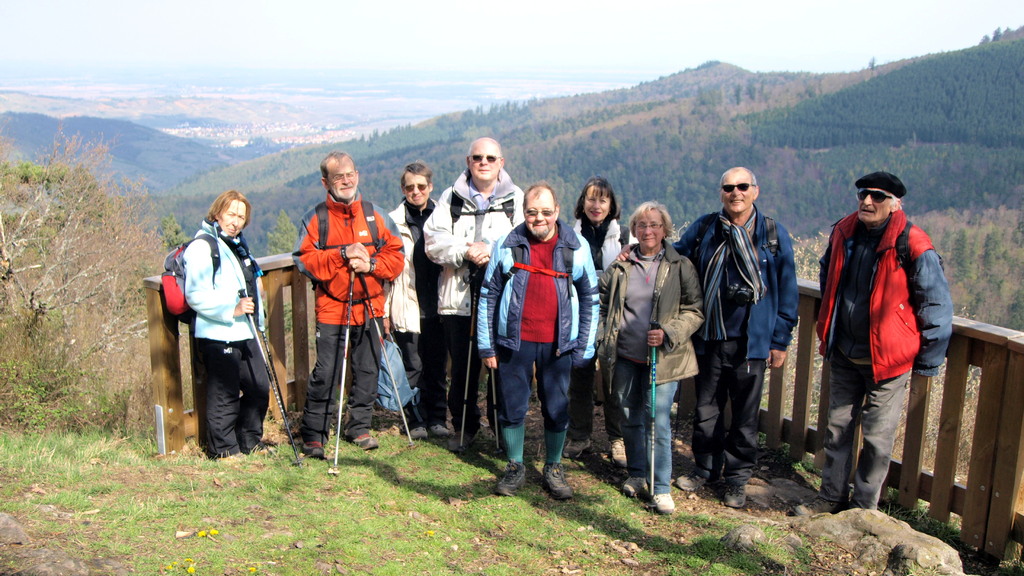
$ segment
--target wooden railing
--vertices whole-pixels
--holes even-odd
[[[1019,557],[1020,544],[1024,542],[1024,491],[1021,486],[1024,469],[1024,333],[957,318],[943,377],[911,377],[902,452],[891,460],[888,486],[898,489],[899,504],[914,508],[920,499],[929,503],[929,516],[948,523],[953,513],[960,517],[961,539],[970,546],[998,558]],[[791,458],[800,460],[810,453],[819,469],[823,464],[822,440],[827,415],[828,371],[817,356],[815,325],[820,298],[817,285],[801,280],[797,340],[786,361],[796,369],[772,370],[759,424],[770,449],[788,445]],[[304,404],[310,365],[310,290],[308,280],[296,271],[288,254],[258,260],[266,273],[269,348],[287,406],[294,411]],[[157,276],[143,280],[147,295],[154,404],[161,407],[162,436],[158,439],[168,452],[182,449],[188,436],[203,438],[202,378],[193,373],[192,399],[195,410],[184,410],[179,323],[166,312]],[[961,441],[969,436],[972,440],[965,484],[956,480]],[[285,293],[291,296],[291,355],[286,352]],[[928,416],[934,387],[942,394],[937,418]],[[969,383],[980,375],[976,394],[968,395]],[[926,470],[924,463],[927,454],[934,454],[934,466]],[[293,357],[290,379],[284,359]],[[824,398],[825,411],[814,404]],[[967,416],[974,413],[972,431]],[[276,403],[270,403],[278,418]]]

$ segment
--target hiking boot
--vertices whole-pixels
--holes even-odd
[[[448,445],[448,450],[455,453],[462,453],[471,445],[475,438],[475,434],[466,433],[460,443],[460,436],[462,436],[459,432],[455,432],[449,440]]]
[[[450,430],[446,426],[442,424],[436,424],[429,427],[429,433],[439,438],[448,438],[452,435]]]
[[[305,457],[322,460],[325,459],[325,453],[323,443],[318,441],[313,441],[309,442],[304,442],[302,448],[302,452]]]
[[[426,428],[422,426],[418,426],[411,429],[409,433],[412,439],[417,440],[425,439],[429,436]]]
[[[675,480],[675,484],[679,489],[690,492],[695,492],[707,483],[708,479],[694,472],[690,472],[680,476]]]
[[[843,510],[843,504],[839,502],[833,502],[825,499],[820,496],[816,496],[811,502],[799,505],[793,508],[792,512],[794,516],[807,516],[826,513],[834,514]]]
[[[588,437],[587,439],[571,440],[566,444],[563,450],[563,458],[578,459],[586,451],[591,447],[591,441]]]
[[[514,496],[518,490],[525,482],[526,469],[524,464],[519,462],[509,461],[504,471],[504,476],[499,480],[493,492],[498,495],[509,496]]]
[[[609,455],[612,463],[619,468],[627,468],[627,461],[626,452],[623,439],[619,438],[612,440]]]
[[[227,455],[224,456],[220,456],[215,459],[218,463],[229,465],[236,465],[241,463],[243,458],[241,453],[235,453]]]
[[[555,500],[564,500],[572,498],[573,494],[573,490],[570,485],[566,482],[564,475],[564,471],[561,463],[547,463],[543,469],[543,480],[542,485],[551,495]]]
[[[745,485],[728,485],[723,498],[723,504],[729,507],[738,509],[744,507],[746,502]]]
[[[629,477],[623,484],[621,488],[622,494],[629,498],[640,498],[647,494],[648,490],[646,478],[641,477]]]
[[[248,453],[249,455],[260,456],[271,456],[275,455],[277,450],[276,447],[266,444],[261,441],[254,446]]]
[[[666,515],[673,514],[675,511],[675,504],[670,494],[655,494],[649,506],[659,514]]]
[[[359,436],[351,440],[351,442],[366,451],[372,450],[378,448],[379,444],[376,438],[367,433]]]

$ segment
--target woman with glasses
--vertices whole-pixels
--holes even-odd
[[[661,514],[672,514],[676,508],[670,494],[671,471],[671,409],[679,380],[696,374],[698,368],[690,336],[703,324],[701,283],[691,262],[680,256],[665,238],[674,227],[666,208],[658,202],[644,202],[630,217],[629,228],[639,241],[624,260],[616,260],[606,270],[599,283],[601,324],[599,330],[599,360],[612,376],[612,392],[621,406],[628,475],[621,492],[628,497],[650,497],[649,506]],[[653,458],[651,463],[650,426],[652,408],[655,428]],[[653,476],[653,487],[647,480]],[[652,386],[655,397],[652,407]]]
[[[578,458],[592,446],[591,436],[593,429],[593,412],[595,392],[603,402],[604,422],[610,446],[609,456],[614,465],[626,468],[626,455],[621,429],[621,412],[610,388],[611,376],[602,369],[598,374],[596,356],[584,366],[572,369],[569,388],[569,409],[570,421],[567,443],[563,454],[567,458]],[[624,245],[636,241],[625,227],[619,226],[620,208],[612,187],[606,179],[595,175],[585,183],[576,203],[574,230],[588,243],[598,278],[615,260]]]

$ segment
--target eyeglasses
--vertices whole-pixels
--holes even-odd
[[[330,180],[335,183],[340,182],[347,180],[353,180],[357,176],[358,172],[353,170],[352,172],[338,173],[331,176]]]
[[[486,160],[487,163],[494,163],[502,157],[491,155],[475,154],[470,156],[470,159],[474,162],[478,163],[482,163]]]
[[[554,210],[547,209],[541,210],[533,209],[529,209],[525,211],[525,215],[530,218],[537,218],[539,214],[545,218],[549,218],[556,214]]]
[[[424,183],[420,183],[416,184],[408,184],[403,187],[405,192],[410,193],[417,189],[421,192],[425,191],[429,185]]]
[[[659,230],[663,228],[663,223],[647,223],[641,222],[636,225],[638,230],[643,230],[647,229],[654,230]]]
[[[862,189],[857,191],[857,200],[863,201],[869,195],[874,203],[880,203],[895,197],[881,190],[874,190]]]
[[[725,184],[720,187],[724,192],[729,193],[733,192],[734,189],[738,189],[745,192],[751,187],[756,186],[756,185],[748,183],[742,183],[738,184]]]

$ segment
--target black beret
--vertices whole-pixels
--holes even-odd
[[[878,171],[866,175],[862,177],[855,182],[855,187],[859,189],[870,188],[884,190],[898,198],[902,198],[906,193],[906,188],[899,178],[890,173],[882,171]]]

